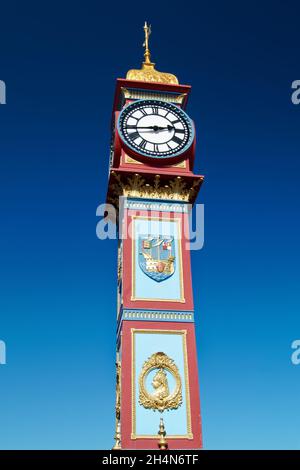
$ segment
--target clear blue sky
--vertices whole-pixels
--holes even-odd
[[[124,76],[129,68],[139,66],[142,57],[143,25],[146,18],[152,25],[152,57],[160,70],[177,74],[181,82],[194,86],[188,110],[197,127],[197,170],[207,176],[199,200],[205,203],[205,249],[193,253],[193,268],[204,442],[205,448],[300,448],[299,426],[300,366],[291,365],[291,341],[300,338],[299,260],[300,156],[300,108],[291,104],[291,82],[300,78],[299,43],[299,1],[233,2],[118,2],[80,1],[40,3],[29,0],[25,2],[5,2],[1,4],[0,53],[0,78],[7,84],[7,105],[0,107],[0,209],[1,219],[0,298],[0,338],[7,343],[7,365],[0,367],[0,447],[6,449],[103,449],[112,447],[114,428],[116,277],[116,242],[99,241],[95,234],[97,205],[106,197],[110,120],[115,78]]]

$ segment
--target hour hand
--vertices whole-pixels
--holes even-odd
[[[168,125],[164,127],[158,126],[152,126],[153,130],[155,131],[166,130],[171,131],[173,130],[173,126],[169,125]]]

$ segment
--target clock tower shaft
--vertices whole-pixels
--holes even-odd
[[[174,75],[157,71],[150,59],[148,26],[145,24],[146,40],[145,60],[141,70],[129,70],[126,79],[117,79],[113,111],[111,153],[107,203],[113,205],[119,212],[117,339],[117,376],[115,448],[130,449],[200,449],[202,445],[197,356],[196,348],[189,233],[190,211],[203,181],[203,176],[194,174],[195,136],[194,125],[185,112],[190,86],[180,85]],[[139,139],[147,142],[140,148]],[[171,142],[175,135],[177,142]]]

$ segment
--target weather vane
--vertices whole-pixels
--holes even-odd
[[[144,52],[144,60],[141,69],[131,69],[127,72],[126,77],[127,79],[136,81],[151,82],[171,84],[175,84],[178,85],[178,80],[176,76],[172,74],[159,71],[155,69],[155,63],[151,62],[151,56],[149,46],[149,39],[151,32],[151,25],[145,21],[143,28],[145,37],[143,44]]]
[[[145,20],[144,28],[145,36],[145,40],[143,44],[143,47],[145,47],[145,54],[144,52],[145,63],[151,64],[150,56],[149,43],[149,39],[151,32],[151,25],[148,25],[146,21]]]

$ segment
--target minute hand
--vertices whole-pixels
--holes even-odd
[[[164,130],[169,130],[169,131],[174,129],[173,126],[169,125],[165,127],[157,126],[153,125],[155,126],[138,126],[135,128],[140,129],[151,129],[155,131]]]

